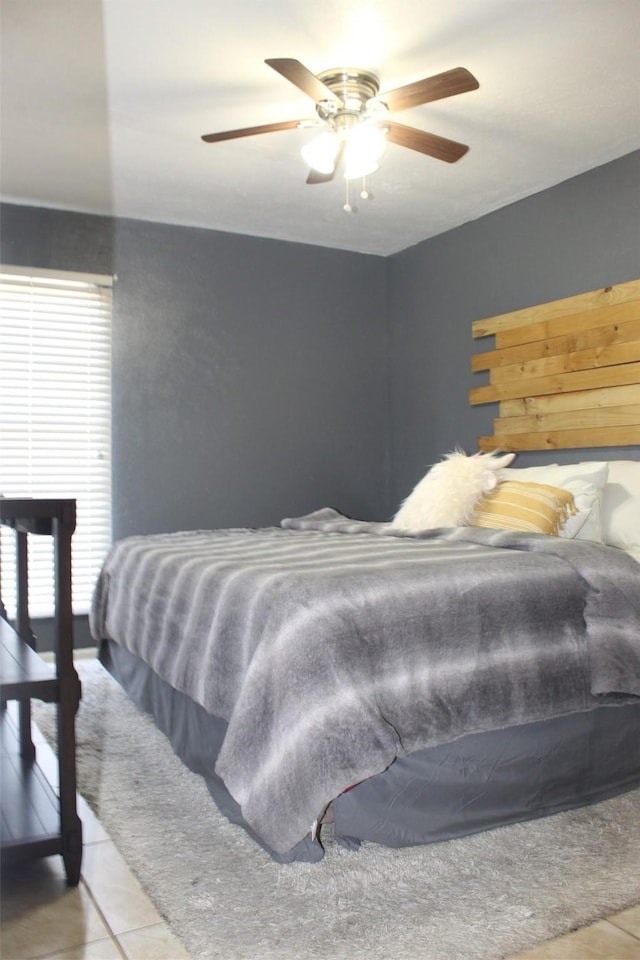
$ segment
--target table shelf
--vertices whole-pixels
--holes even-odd
[[[0,597],[0,664],[2,813],[0,839],[3,863],[14,863],[29,859],[60,854],[63,858],[68,884],[75,885],[79,882],[82,852],[82,826],[76,806],[75,719],[81,696],[80,682],[73,663],[73,640],[71,594],[71,540],[75,526],[75,500],[0,499],[0,523],[13,528],[16,536],[16,576],[17,612],[15,625],[10,624]],[[54,547],[55,626],[54,665],[46,663],[37,655],[28,609],[28,537],[33,536],[52,536]],[[52,783],[38,764],[31,729],[31,699],[55,703],[57,714],[58,773],[56,783]]]

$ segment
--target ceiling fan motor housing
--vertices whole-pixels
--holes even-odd
[[[318,79],[339,99],[335,101],[323,100],[316,104],[316,110],[321,119],[332,124],[338,130],[348,129],[370,114],[370,102],[379,93],[379,79],[374,73],[353,68],[333,68],[318,74]]]

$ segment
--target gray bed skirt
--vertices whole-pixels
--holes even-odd
[[[600,801],[640,785],[640,701],[607,702],[595,709],[491,732],[464,736],[453,742],[396,759],[386,771],[360,783],[332,802],[336,842],[355,849],[365,840],[396,847],[442,841]],[[323,857],[322,833],[313,841],[310,835],[283,856],[272,851],[243,819],[240,808],[213,770],[227,724],[167,684],[137,657],[115,643],[104,641],[98,651],[99,658],[140,709],[150,713],[182,761],[193,771],[203,776],[220,811],[232,822],[241,825],[277,862],[316,861]]]

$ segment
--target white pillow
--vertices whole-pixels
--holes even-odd
[[[588,540],[602,542],[601,511],[601,497],[608,477],[609,467],[608,462],[585,462],[579,464],[542,466],[538,467],[503,469],[500,473],[500,480],[518,480],[541,483],[565,489],[572,493],[577,514],[569,518],[560,533],[560,537]]]
[[[477,454],[469,457],[462,451],[456,450],[434,465],[416,486],[400,507],[392,522],[393,529],[415,533],[423,530],[464,525],[472,514],[475,506],[482,496],[495,488],[497,484],[498,471],[514,460],[514,453],[499,456],[493,453]]]
[[[640,560],[640,461],[609,461],[608,481],[603,491],[601,512],[602,528],[602,539],[605,544],[626,550]]]

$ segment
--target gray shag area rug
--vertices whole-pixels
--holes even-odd
[[[640,789],[587,808],[443,843],[396,850],[365,843],[358,852],[348,852],[328,840],[325,859],[317,864],[276,865],[239,827],[231,825],[217,811],[202,779],[185,768],[150,718],[140,713],[96,660],[78,663],[84,693],[77,719],[79,788],[178,938],[196,960],[470,960],[496,960],[640,902]],[[53,739],[53,707],[34,702],[34,718],[47,738]]]

